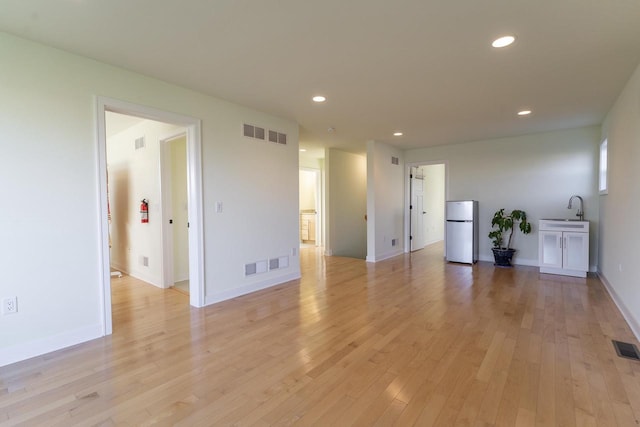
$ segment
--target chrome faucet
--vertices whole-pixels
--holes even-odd
[[[580,205],[577,212],[576,217],[577,215],[582,222],[584,219],[584,207],[583,202],[584,204],[582,197],[578,195],[572,195],[570,199],[567,208],[570,209],[572,208],[572,202],[574,198],[578,198],[580,202]]]

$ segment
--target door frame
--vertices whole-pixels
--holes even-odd
[[[420,178],[413,176],[412,169],[416,168],[416,173],[419,166],[414,166],[410,168],[409,187],[409,195],[410,199],[409,206],[409,247],[411,252],[423,249],[426,245],[419,248],[414,248],[415,237],[418,233],[413,228],[413,216],[415,216],[416,224],[420,222],[424,225],[424,177]],[[413,206],[414,185],[416,180],[422,180],[422,198],[423,202],[422,209],[418,209],[418,206]],[[424,236],[424,226],[421,232]],[[417,221],[420,217],[423,221]]]
[[[99,286],[102,304],[103,335],[112,334],[112,312],[110,267],[107,182],[106,127],[105,113],[108,111],[177,125],[186,128],[187,140],[187,175],[189,222],[189,265],[190,287],[190,304],[195,307],[203,307],[205,302],[204,273],[203,208],[201,148],[201,120],[195,118],[102,96],[96,96],[97,130],[97,178],[99,199],[98,204],[100,216],[99,239],[100,275]]]
[[[434,161],[409,162],[405,163],[405,177],[404,181],[405,197],[404,224],[404,253],[411,253],[410,230],[410,223],[411,219],[410,216],[411,194],[410,190],[411,182],[410,183],[411,169],[413,167],[436,165],[443,164],[445,169],[444,173],[445,187],[445,201],[449,199],[449,171],[448,162],[445,160],[438,160]],[[446,229],[445,231],[445,254],[446,252]]]

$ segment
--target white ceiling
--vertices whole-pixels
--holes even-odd
[[[140,123],[146,119],[135,117],[107,111],[105,115],[106,137],[109,138],[127,129]]]
[[[443,144],[599,124],[640,61],[640,0],[549,0],[529,1],[507,0],[347,0],[179,0],[0,0],[0,30],[73,52],[297,121],[301,128],[301,145],[310,149],[327,145],[361,152],[369,139],[381,140],[406,148]],[[491,40],[508,32],[516,35],[517,43],[500,51],[490,47]],[[310,102],[313,95],[324,94],[329,100],[320,105]],[[517,117],[516,112],[525,107],[533,110],[531,117]],[[400,129],[405,135],[397,139],[391,134]]]

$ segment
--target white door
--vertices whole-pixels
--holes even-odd
[[[423,191],[424,180],[421,175],[420,177],[419,168],[412,168],[410,185],[411,197],[410,213],[411,219],[411,251],[415,251],[425,247],[424,222],[424,189]]]
[[[588,271],[588,254],[589,238],[587,233],[563,232],[563,240],[564,252],[563,250],[564,260],[563,267],[567,269],[584,271]]]
[[[175,140],[170,141],[171,183],[171,224],[173,247],[173,283],[186,282],[189,278],[188,211],[187,182],[187,162],[186,135]]]
[[[554,231],[539,231],[539,257],[540,267],[555,268],[563,269],[563,247],[562,232]]]

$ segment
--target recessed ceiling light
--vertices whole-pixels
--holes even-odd
[[[302,152],[306,152],[307,150],[302,148],[298,151]]]
[[[312,97],[312,100],[317,103],[321,103],[326,101],[326,97],[319,95]]]
[[[522,110],[517,113],[520,116],[526,116],[531,114],[533,112],[530,110]]]
[[[492,46],[495,48],[500,48],[505,47],[510,45],[515,41],[515,37],[514,36],[508,35],[509,36],[504,36],[497,39],[492,42]]]
[[[401,136],[404,134],[401,132],[396,132],[392,134],[395,136]]]

